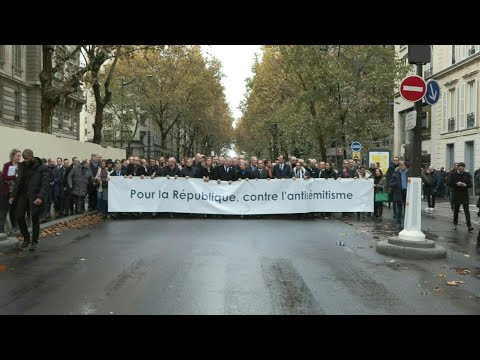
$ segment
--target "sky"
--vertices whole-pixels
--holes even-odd
[[[254,62],[255,57],[255,53],[261,55],[260,45],[202,45],[202,50],[205,55],[213,55],[221,61],[222,65],[222,71],[225,76],[222,80],[225,90],[226,98],[229,103],[234,119],[240,118],[241,113],[238,107],[243,99],[246,90],[245,85],[245,79],[252,76],[251,68]]]

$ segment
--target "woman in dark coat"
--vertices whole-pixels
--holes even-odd
[[[374,187],[375,189],[374,194],[381,192],[387,192],[387,183],[386,179],[383,175],[382,169],[378,168],[376,170],[375,168],[374,179]],[[383,209],[383,202],[378,202],[374,201],[374,217],[378,219],[380,221],[382,221]]]
[[[8,212],[12,228],[12,232],[16,232],[15,213],[15,204],[9,204],[9,199],[13,191],[14,185],[18,175],[18,167],[22,158],[22,154],[20,150],[14,148],[10,153],[9,160],[10,161],[4,164],[0,177],[0,233],[5,233],[4,226]],[[15,169],[14,173],[12,165]]]

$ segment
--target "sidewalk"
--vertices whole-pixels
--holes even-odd
[[[96,211],[90,211],[82,214],[79,214],[66,217],[58,218],[54,220],[40,224],[40,230],[54,226],[62,222],[66,222],[90,215],[96,213]],[[7,246],[9,245],[17,242],[16,238],[17,236],[21,236],[21,232],[15,232],[6,237],[0,237],[0,244],[3,246]],[[32,232],[32,228],[30,227],[28,228],[30,233]]]
[[[448,200],[441,200],[436,202],[435,206],[435,210],[432,212],[426,212],[425,209],[428,205],[426,201],[422,200],[422,215],[430,217],[439,217],[447,219],[453,226],[453,211],[451,210],[450,201]],[[476,199],[474,203],[470,202],[470,212],[471,222],[473,226],[480,226],[480,217],[477,216],[477,212],[480,210],[476,207]],[[465,214],[462,207],[460,208],[461,212],[459,214],[459,224],[466,224]]]

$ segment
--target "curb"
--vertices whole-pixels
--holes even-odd
[[[97,213],[96,209],[95,211],[86,212],[82,214],[78,214],[53,220],[42,224],[40,224],[40,230],[42,230],[49,227],[54,226],[62,222],[70,221],[73,220],[90,215]],[[22,236],[20,232],[16,232],[11,234],[7,236],[7,240],[9,238],[13,238],[18,236]],[[31,234],[32,231],[32,227],[27,228]]]

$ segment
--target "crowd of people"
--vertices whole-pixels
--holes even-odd
[[[408,173],[408,164],[395,156],[385,175],[377,162],[369,166],[359,165],[352,159],[343,161],[341,169],[336,170],[334,164],[314,159],[298,159],[292,155],[288,160],[281,154],[274,162],[268,159],[214,156],[210,157],[197,153],[194,158],[184,158],[178,163],[174,157],[147,160],[134,157],[119,160],[105,159],[99,154],[92,154],[90,158],[81,161],[75,156],[71,160],[62,158],[41,159],[33,156],[33,151],[13,149],[10,153],[9,160],[3,167],[1,175],[0,192],[0,233],[4,232],[4,225],[8,213],[13,232],[20,230],[24,238],[25,247],[35,245],[38,241],[39,225],[40,221],[49,221],[53,205],[56,218],[86,212],[85,205],[88,200],[88,210],[96,210],[107,219],[114,218],[120,214],[108,213],[108,184],[111,176],[136,177],[199,178],[205,181],[228,182],[259,179],[281,179],[288,178],[293,180],[314,178],[335,179],[373,179],[375,197],[373,217],[378,221],[382,221],[384,202],[388,202],[389,210],[392,202],[397,226],[401,228],[405,205]],[[470,219],[468,190],[475,182],[475,194],[480,197],[480,169],[475,172],[474,176],[465,171],[465,164],[459,163],[447,172],[443,167],[438,171],[431,167],[422,168],[423,193],[428,203],[427,212],[434,211],[436,198],[446,198],[450,199],[454,216],[453,223],[456,230],[461,205],[463,206],[469,231],[473,231]],[[28,233],[26,219],[30,219],[33,227],[32,242]],[[373,215],[357,213],[359,218]],[[383,197],[377,197],[380,193],[387,194],[387,200]],[[318,214],[328,219],[329,213]],[[349,212],[343,216],[353,216]]]

